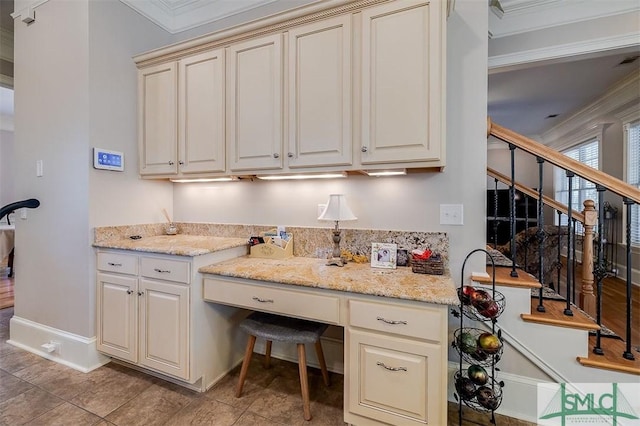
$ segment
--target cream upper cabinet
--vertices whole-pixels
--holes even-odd
[[[351,89],[352,73],[351,58],[352,52],[351,13],[342,16],[290,29],[288,35],[288,115],[289,146],[287,163],[290,168],[352,165],[352,96]]]
[[[178,152],[179,172],[185,174],[194,173],[225,172],[225,106],[224,49],[218,49],[182,59],[178,63],[178,109],[179,113]]]
[[[138,73],[138,107],[139,169],[140,175],[177,174],[177,146],[176,142],[177,120],[177,65],[174,61],[142,69]]]
[[[282,93],[283,81],[283,34],[279,33],[232,45],[227,48],[227,73],[226,77],[227,99],[227,141],[229,153],[229,170],[234,171],[269,169],[278,169],[283,167],[283,97]]]
[[[444,52],[443,27],[443,2],[433,2],[410,0],[399,0],[364,9],[361,13],[362,40],[361,63],[361,164],[366,165],[382,163],[424,162],[443,163],[444,147],[443,139],[444,95],[445,88],[443,71]]]

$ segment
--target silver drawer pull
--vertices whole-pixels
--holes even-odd
[[[171,271],[169,270],[163,270],[158,268],[154,268],[154,271],[160,273],[171,273]]]
[[[393,325],[399,325],[397,324],[407,325],[407,321],[397,320],[388,320],[382,317],[379,317],[379,315],[376,319],[385,323]]]
[[[122,265],[123,264],[119,263],[108,262],[108,265],[111,266],[117,267],[121,267]]]
[[[390,367],[386,365],[382,362],[378,361],[376,364],[388,370],[393,371],[407,371],[407,368],[403,367]]]
[[[258,297],[255,296],[251,298],[254,299],[252,300],[262,303],[274,303],[274,300],[272,299],[262,299]]]

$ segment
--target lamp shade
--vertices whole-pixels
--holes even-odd
[[[356,220],[358,218],[353,213],[346,202],[346,198],[344,194],[331,194],[324,210],[317,220],[338,221]]]

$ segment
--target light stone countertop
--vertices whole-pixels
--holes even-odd
[[[93,247],[119,249],[155,253],[185,256],[197,256],[232,248],[248,245],[247,240],[242,238],[234,238],[190,235],[168,235],[146,236],[136,240],[128,238],[121,238],[97,242],[93,244]]]
[[[393,298],[405,299],[438,304],[457,305],[459,302],[454,282],[450,275],[430,275],[413,273],[410,267],[402,267],[395,269],[387,269],[373,268],[368,264],[349,263],[343,267],[326,266],[326,259],[298,257],[276,260],[244,256],[199,268],[199,272],[203,273],[293,285],[326,289]]]

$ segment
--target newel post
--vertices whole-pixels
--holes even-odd
[[[596,301],[594,291],[594,280],[593,269],[594,265],[593,256],[594,252],[593,248],[594,240],[594,227],[597,222],[597,212],[595,208],[595,202],[592,200],[585,200],[583,213],[584,215],[584,233],[583,242],[582,265],[582,284],[579,298],[579,302],[582,309],[592,316],[596,316]]]

